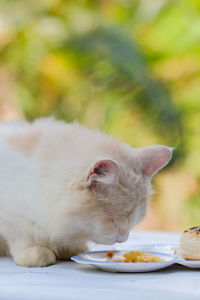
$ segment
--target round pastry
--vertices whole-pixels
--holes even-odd
[[[181,237],[180,243],[180,247],[179,248],[175,250],[175,253],[180,256],[184,259],[189,260],[200,260],[200,227],[193,227],[186,230],[184,231]]]

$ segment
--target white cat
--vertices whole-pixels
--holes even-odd
[[[170,160],[172,149],[165,146],[157,145],[134,149],[97,130],[92,130],[77,124],[70,124],[50,118],[48,119],[39,119],[31,124],[25,122],[5,123],[0,125],[0,220],[1,254],[5,254],[5,250],[12,256],[16,264],[27,266],[45,266],[56,263],[56,259],[69,259],[69,257],[87,249],[86,245],[89,240],[99,243],[108,244],[126,241],[129,232],[144,216],[151,193],[151,177]]]

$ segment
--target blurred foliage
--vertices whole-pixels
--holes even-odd
[[[27,119],[31,120],[37,117],[53,114],[58,118],[71,122],[75,119],[91,127],[98,127],[135,147],[156,143],[163,143],[176,148],[174,159],[178,159],[174,168],[181,168],[199,182],[200,172],[200,65],[200,0],[81,0],[77,1],[69,0],[0,0],[0,70],[13,79],[8,85],[14,100],[21,109]],[[200,208],[199,199],[199,184],[194,192],[184,199],[189,210],[187,214],[188,224],[192,224],[193,206]]]

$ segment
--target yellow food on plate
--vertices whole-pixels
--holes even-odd
[[[158,262],[165,261],[162,258],[156,255],[149,253],[144,253],[140,251],[131,251],[129,252],[128,252],[123,255],[124,257],[123,259],[119,258],[120,259],[113,259],[114,262],[130,262],[134,263],[139,262]],[[108,253],[112,251],[109,251],[106,256],[111,257]]]
[[[175,249],[175,254],[181,256],[183,259],[188,260],[200,260],[200,227],[195,226],[184,231],[181,237],[180,243],[180,247],[177,249]]]

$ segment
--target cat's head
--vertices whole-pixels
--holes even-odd
[[[74,219],[79,227],[89,239],[97,243],[108,244],[112,244],[116,242],[122,242],[126,241],[130,230],[144,218],[150,197],[152,196],[151,180],[155,173],[167,164],[171,157],[172,149],[165,146],[157,145],[135,149],[130,148],[129,146],[124,145],[119,148],[117,152],[112,153],[112,157],[102,157],[93,162],[88,168],[83,178],[80,190],[80,201],[78,206],[78,210],[74,212]]]

